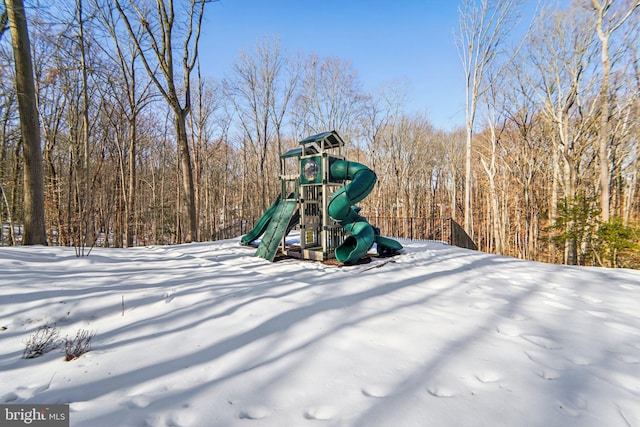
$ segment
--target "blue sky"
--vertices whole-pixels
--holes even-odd
[[[410,85],[408,111],[425,112],[436,127],[449,130],[464,123],[464,83],[461,63],[453,39],[453,33],[457,30],[459,2],[449,0],[222,0],[208,6],[201,44],[203,74],[219,79],[229,72],[239,52],[253,50],[257,41],[268,35],[280,37],[282,46],[290,53],[300,51],[306,54],[336,57],[351,61],[366,91],[376,93],[383,83],[406,79]]]

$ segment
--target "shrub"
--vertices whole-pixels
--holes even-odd
[[[69,336],[65,337],[65,360],[70,361],[79,358],[83,354],[88,352],[91,348],[91,343],[92,339],[96,334],[80,328],[77,332],[74,338],[70,338]]]
[[[601,265],[608,265],[614,268],[621,266],[621,261],[631,252],[638,250],[638,230],[634,227],[629,225],[625,225],[621,217],[612,217],[609,222],[600,224],[597,234],[594,250],[596,257]]]
[[[597,201],[594,196],[576,195],[577,196],[564,198],[558,205],[557,217],[553,225],[551,225],[550,230],[556,233],[552,238],[560,248],[565,250],[565,263],[573,265],[580,264],[584,264],[586,256],[591,248],[593,241],[593,237],[598,225],[597,217],[600,213],[597,207]]]
[[[47,324],[41,327],[25,341],[25,349],[22,356],[25,359],[29,359],[39,357],[50,351],[60,347],[59,330],[55,325],[52,326]]]

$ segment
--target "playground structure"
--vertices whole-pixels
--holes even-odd
[[[365,165],[345,160],[339,153],[345,144],[335,130],[308,137],[300,142],[299,146],[280,155],[281,171],[281,192],[274,203],[262,215],[251,230],[241,238],[241,244],[248,245],[262,236],[256,255],[272,262],[279,249],[285,256],[321,261],[334,258],[345,264],[354,264],[367,254],[375,242],[378,255],[391,255],[401,251],[402,245],[396,241],[380,235],[379,229],[369,224],[365,218],[359,214],[360,208],[355,205],[366,197],[373,189],[377,179],[375,173]],[[300,246],[286,244],[286,237],[297,224],[300,229]]]

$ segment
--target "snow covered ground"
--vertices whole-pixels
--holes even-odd
[[[432,243],[403,241],[405,252],[399,256],[349,268],[291,259],[270,263],[252,256],[256,249],[239,246],[237,239],[220,242],[126,249],[94,249],[89,257],[76,258],[74,249],[57,247],[0,248],[0,403],[70,403],[71,425],[90,427],[139,426],[399,426],[521,426],[639,427],[640,421],[640,271],[569,267],[524,261]],[[57,325],[63,337],[84,328],[95,332],[92,352],[66,363],[60,349],[34,359],[21,359],[26,339],[44,324]]]

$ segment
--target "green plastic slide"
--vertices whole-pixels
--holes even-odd
[[[297,207],[297,200],[280,200],[276,210],[272,217],[256,252],[256,256],[273,261],[281,240],[289,233],[290,229],[291,220]]]
[[[375,240],[377,247],[377,254],[380,256],[392,255],[400,251],[404,247],[400,243],[393,239],[379,235],[380,234],[376,233]]]
[[[274,214],[277,208],[281,198],[279,194],[274,202],[262,215],[255,224],[253,228],[246,234],[241,238],[241,245],[248,245],[257,239],[265,232],[273,214]]]
[[[388,254],[397,252],[402,249],[401,245],[394,240],[380,236],[379,231],[370,225],[365,218],[358,214],[359,208],[353,206],[365,198],[374,188],[377,178],[374,172],[366,166],[356,162],[351,162],[344,160],[335,160],[331,166],[331,173],[334,178],[351,181],[333,195],[329,203],[328,210],[329,216],[342,225],[349,234],[343,243],[335,249],[335,255],[337,260],[346,264],[353,264],[360,260],[371,248],[377,241],[379,254]]]

